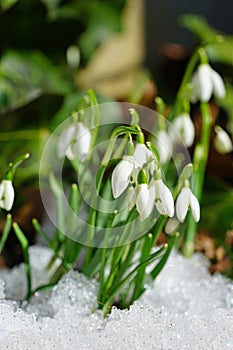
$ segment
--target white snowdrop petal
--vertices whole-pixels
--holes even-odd
[[[73,145],[70,145],[67,150],[66,153],[67,158],[70,160],[74,160],[76,157],[76,156],[73,150]]]
[[[90,149],[91,141],[91,135],[89,130],[84,124],[80,122],[75,125],[76,126],[75,133],[75,138],[76,142],[72,145],[72,152],[78,160],[82,161],[83,160],[84,160],[88,153]]]
[[[3,180],[0,185],[0,200],[2,198],[4,191],[5,187],[3,181],[5,180]]]
[[[165,227],[165,231],[167,234],[171,234],[172,233],[176,230],[180,223],[178,219],[176,217],[172,217],[170,218],[169,218]]]
[[[171,193],[167,186],[165,185],[161,179],[155,181],[156,189],[156,198],[160,200],[157,200],[156,203],[156,207],[159,212],[164,215],[165,214],[171,217],[174,216],[174,201]]]
[[[75,133],[75,125],[70,125],[65,129],[63,130],[59,138],[57,148],[57,154],[59,158],[61,158],[65,156],[69,148]]]
[[[173,197],[170,190],[169,189],[162,181],[163,180],[159,180],[161,181],[159,185],[159,189],[160,197],[161,201],[165,207],[167,215],[170,217],[174,216],[174,202]]]
[[[183,134],[181,133],[182,136],[184,140],[185,145],[188,147],[190,147],[193,143],[195,135],[195,130],[194,125],[189,115],[184,115],[183,118],[183,126],[184,124],[183,130]]]
[[[198,68],[195,83],[195,87],[194,87],[196,95],[199,97],[200,101],[204,102],[208,102],[210,100],[213,90],[212,80],[211,73],[211,69],[209,65],[207,64],[200,64]]]
[[[141,167],[147,162],[149,158],[153,157],[153,155],[151,151],[147,148],[145,144],[143,144],[137,143],[135,147],[134,156],[135,161],[138,166]],[[153,173],[154,167],[153,161],[152,163],[151,161],[150,168],[151,173]]]
[[[180,193],[177,198],[176,205],[176,213],[177,217],[180,222],[184,222],[185,218],[186,217],[190,201],[190,197],[191,191],[189,188],[182,188],[181,192]]]
[[[192,103],[197,103],[198,101],[198,96],[196,90],[197,90],[196,85],[197,87],[197,81],[196,83],[197,77],[197,73],[194,73],[194,74],[191,80],[192,90],[191,98],[190,99]]]
[[[218,126],[215,127],[216,135],[214,139],[214,146],[217,151],[221,154],[223,154],[230,153],[233,149],[233,145],[231,140],[229,136],[226,132],[225,130]]]
[[[137,143],[135,147],[134,154],[134,158],[137,164],[141,167],[146,162],[150,155],[147,153],[150,152],[144,144]]]
[[[4,199],[1,200],[2,208],[7,209],[5,210],[10,211],[13,205],[14,199],[14,189],[12,183],[12,181],[8,180],[4,180],[3,179],[2,184],[4,188],[1,198],[2,197],[4,196]]]
[[[148,190],[149,188],[149,193],[150,199],[147,206],[147,211],[149,212],[149,216],[150,215],[154,208],[155,202],[155,187],[154,183],[153,183],[149,185]]]
[[[198,222],[200,219],[200,207],[199,202],[195,195],[191,192],[190,193],[190,205],[192,214],[195,221]]]
[[[126,160],[123,156],[123,158],[114,169],[113,172],[111,182],[112,186],[113,196],[115,198],[119,197],[125,190],[128,186],[130,180],[130,176],[133,170],[134,166],[134,163],[133,156],[131,162],[128,156]]]
[[[5,208],[4,204],[4,200],[3,202],[2,198],[4,195],[4,191],[5,187],[3,183],[4,182],[1,182],[0,187],[0,207],[4,209]]]
[[[216,97],[220,98],[224,98],[226,94],[224,83],[222,78],[215,70],[211,69],[211,75],[213,87],[213,92]]]
[[[158,199],[155,203],[156,208],[161,215],[166,215],[167,213],[166,209],[163,203],[159,200]]]
[[[156,147],[158,151],[160,156],[160,160],[162,164],[166,163],[171,157],[172,155],[172,151],[173,149],[171,141],[167,132],[162,130],[157,135],[157,137],[154,143],[155,143],[155,147]]]
[[[150,197],[149,193],[148,186],[147,184],[141,184],[137,186],[136,193],[136,206],[137,210],[140,215],[140,220],[143,221],[151,214],[149,203],[150,201]]]
[[[173,122],[173,128],[172,125],[169,129],[169,134],[171,141],[175,144],[180,144],[182,138],[184,143],[187,147],[190,147],[193,143],[195,135],[195,130],[194,125],[189,115],[187,114],[182,114],[178,116],[177,116]]]

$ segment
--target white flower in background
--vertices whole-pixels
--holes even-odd
[[[9,180],[3,179],[0,185],[0,207],[5,210],[10,211],[13,205],[14,199],[14,190],[11,179]]]
[[[207,64],[206,63],[204,64],[200,64],[197,69],[197,70],[194,74],[192,79],[193,89],[193,94],[191,99],[194,103],[198,101],[199,100],[202,102],[208,102],[213,94],[217,97],[220,98],[224,98],[225,96],[225,88],[223,80],[219,74]]]
[[[152,152],[147,148],[145,144],[141,143],[137,143],[135,147],[134,154],[134,158],[137,164],[141,167],[151,159],[154,159],[154,156]],[[149,167],[151,174],[153,174],[154,168],[154,161],[150,162]]]
[[[165,227],[165,231],[167,234],[171,234],[172,233],[177,229],[180,224],[180,221],[174,216],[175,217],[170,217]]]
[[[183,140],[184,144],[188,147],[190,147],[193,143],[195,135],[195,130],[194,125],[188,113],[184,113],[176,117],[172,123],[173,127],[171,126],[169,129],[169,135],[173,144],[178,144],[180,140],[180,136]]]
[[[189,207],[191,208],[192,215],[195,221],[198,222],[200,218],[200,206],[198,200],[194,194],[192,192],[190,188],[186,187],[183,187],[181,191],[177,198],[176,205],[176,213],[177,217],[180,222],[184,222],[185,219],[188,211]]]
[[[167,186],[165,185],[161,179],[154,181],[154,186],[153,186],[155,193],[154,198],[155,196],[155,205],[159,213],[163,215],[167,215],[170,217],[174,216],[174,201],[171,192]]]
[[[172,145],[171,141],[167,132],[163,130],[161,130],[156,136],[156,138],[154,142],[154,144],[158,151],[160,156],[160,160],[161,164],[163,164],[167,162],[171,157],[172,153]]]
[[[223,131],[223,129],[219,126],[216,126],[214,129],[216,133],[216,135],[214,141],[214,146],[217,151],[222,154],[224,154],[232,152],[233,148],[232,142],[231,139],[224,129]]]
[[[137,163],[135,161],[133,156],[130,156],[124,155],[122,159],[113,170],[111,182],[113,195],[114,198],[118,198],[126,189],[129,185],[131,176],[135,177],[135,172],[137,171],[138,167]]]
[[[80,51],[77,45],[72,45],[68,47],[66,54],[67,62],[70,67],[74,69],[78,68],[78,67],[80,63]]]
[[[57,151],[59,157],[63,157],[66,155],[70,160],[77,159],[81,161],[85,160],[86,157],[89,152],[91,143],[91,134],[88,128],[82,123],[78,121],[78,123],[68,126],[61,134],[58,143],[58,147]]]

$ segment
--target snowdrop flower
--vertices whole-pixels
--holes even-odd
[[[89,130],[83,123],[79,122],[78,123],[68,126],[61,134],[59,139],[57,152],[59,157],[67,156],[70,160],[77,159],[81,161],[85,160],[86,157],[90,149],[91,141],[91,135]]]
[[[154,198],[155,196],[155,205],[159,213],[163,215],[167,215],[170,217],[174,216],[174,201],[171,193],[169,189],[163,182],[161,179],[154,181],[154,185],[151,189],[155,191]]]
[[[198,222],[200,218],[200,206],[197,198],[196,197],[188,187],[184,187],[181,191],[177,198],[176,205],[176,213],[177,217],[180,222],[184,222],[185,219],[188,211],[189,207],[190,206],[193,217],[196,222]]]
[[[231,139],[224,129],[223,131],[223,129],[219,126],[216,126],[214,129],[216,133],[216,136],[214,140],[214,146],[217,151],[222,154],[230,153],[233,149],[233,147]]]
[[[129,194],[129,210],[131,210],[136,204],[136,208],[140,216],[140,220],[143,221],[148,217],[149,217],[154,207],[155,196],[155,192],[153,186],[149,185],[148,182],[148,174],[146,170],[142,169],[141,169],[138,174],[137,179],[137,184],[135,188],[131,188],[131,192]]]
[[[217,97],[220,98],[224,98],[225,96],[225,88],[224,83],[220,75],[206,63],[204,64],[200,64],[197,69],[192,78],[193,90],[192,102],[197,102],[198,99],[202,102],[208,102],[213,94]]]
[[[137,164],[141,167],[151,159],[154,159],[154,156],[152,152],[147,148],[145,144],[141,143],[137,143],[135,147],[134,154],[134,158]],[[151,161],[149,167],[151,174],[153,174],[154,168],[154,163],[155,162]]]
[[[163,130],[162,130],[157,134],[157,138],[154,143],[159,153],[160,157],[160,162],[163,164],[167,162],[171,157],[172,153],[172,145],[171,141],[167,132]]]
[[[151,187],[148,186],[148,184],[144,183],[136,186],[136,191],[135,189],[136,195],[136,208],[138,212],[140,215],[140,220],[143,221],[151,214],[154,207],[154,202],[155,198],[153,189],[151,192]]]
[[[171,234],[174,233],[174,232],[178,227],[180,225],[180,221],[174,216],[175,217],[170,217],[165,227],[165,231],[167,234]]]
[[[13,205],[14,199],[14,190],[11,179],[9,180],[3,179],[0,185],[0,207],[5,210],[10,211]]]
[[[183,113],[175,118],[173,122],[173,127],[169,127],[169,135],[173,144],[175,144],[179,142],[179,136],[181,136],[186,146],[189,147],[193,144],[194,139],[195,135],[195,130],[194,125],[188,113]],[[173,129],[175,128],[176,130]]]
[[[79,67],[80,61],[80,51],[78,47],[79,46],[74,45],[70,45],[67,50],[66,55],[67,62],[70,67],[74,69]]]
[[[133,156],[130,156],[124,155],[122,159],[117,165],[114,169],[112,175],[111,183],[113,195],[114,198],[118,198],[126,189],[129,185],[131,176],[135,176],[135,171],[137,171],[138,167],[137,163],[135,161]]]

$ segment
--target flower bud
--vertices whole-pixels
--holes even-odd
[[[220,126],[216,126],[214,129],[216,133],[216,135],[214,141],[214,146],[217,151],[221,154],[224,154],[232,152],[233,148],[232,142],[229,136],[226,132],[226,131],[221,128]]]
[[[13,205],[14,199],[14,190],[11,179],[9,180],[3,179],[0,185],[0,207],[5,210],[10,211]]]

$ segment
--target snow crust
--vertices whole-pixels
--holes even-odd
[[[53,290],[37,293],[30,303],[20,301],[26,293],[24,269],[23,264],[11,270],[0,270],[0,349],[21,350],[80,349],[107,350],[141,349],[145,350],[156,349],[217,349],[233,349],[233,283],[219,275],[211,276],[207,270],[208,264],[205,258],[198,254],[187,260],[178,253],[174,251],[165,268],[152,286],[145,285],[147,290],[143,297],[126,311],[113,308],[111,314],[105,319],[100,311],[96,311],[98,303],[97,298],[98,282],[88,280],[85,276],[75,271],[71,271],[65,275]],[[49,274],[44,271],[51,257],[51,253],[46,247],[34,246],[30,248],[34,288],[39,284],[48,282]]]

